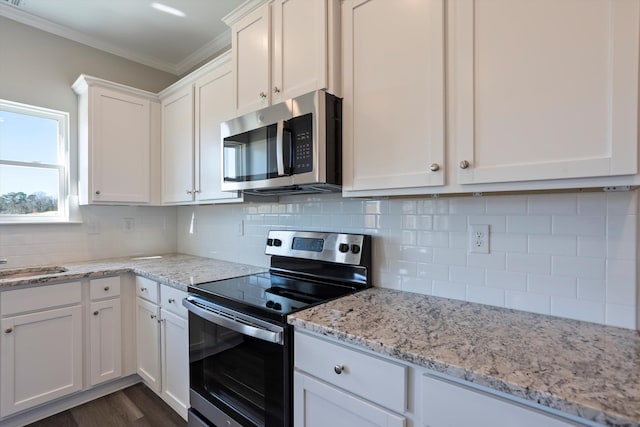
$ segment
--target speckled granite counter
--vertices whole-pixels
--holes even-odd
[[[122,258],[83,262],[79,263],[62,263],[61,266],[67,268],[66,272],[10,279],[0,279],[0,290],[5,290],[10,287],[39,284],[45,284],[57,281],[66,281],[132,272],[136,274],[185,291],[189,285],[261,272],[267,270],[264,268],[200,257],[180,254],[169,254],[156,257]]]
[[[640,335],[635,331],[476,304],[397,291],[375,288],[296,313],[288,319],[293,325],[386,355],[492,388],[606,425],[632,427],[640,426]]]

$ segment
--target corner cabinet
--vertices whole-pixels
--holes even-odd
[[[232,104],[232,74],[230,60],[230,53],[226,53],[173,85],[160,93],[162,108],[162,199],[164,204],[186,204],[201,202],[215,203],[243,201],[237,192],[224,192],[220,190],[222,179],[222,148],[220,124],[234,115]]]
[[[640,29],[640,0],[563,1],[459,0],[401,0],[391,3],[384,0],[345,0],[343,4],[344,82],[344,195],[349,196],[466,193],[639,185],[638,164]]]
[[[79,176],[79,194],[80,204],[147,204],[159,202],[155,182],[157,177],[159,165],[157,161],[160,135],[160,113],[158,97],[154,94],[81,74],[72,87],[79,98],[78,138]]]
[[[314,90],[326,89],[331,93],[340,94],[340,21],[339,4],[337,0],[277,0],[248,2],[223,19],[231,28],[232,35],[234,107],[237,115],[250,112]]]

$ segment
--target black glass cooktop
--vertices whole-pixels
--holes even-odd
[[[212,301],[262,317],[286,322],[286,315],[313,305],[355,292],[357,288],[352,286],[331,284],[306,280],[266,272],[229,279],[204,283],[190,286],[188,291],[200,295]]]

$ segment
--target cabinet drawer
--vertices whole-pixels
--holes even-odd
[[[185,318],[188,316],[188,311],[182,304],[182,300],[186,297],[187,293],[178,289],[165,285],[161,285],[161,307],[182,317]]]
[[[407,400],[407,367],[402,365],[335,344],[304,334],[295,332],[295,364],[296,368],[357,395],[397,412],[404,413]]]
[[[92,301],[104,298],[115,297],[120,295],[120,276],[115,276],[117,277],[112,277],[96,279],[92,279],[90,282],[90,298]]]
[[[80,282],[71,282],[54,285],[40,286],[31,288],[8,291],[0,293],[0,313],[4,316],[24,312],[52,308],[59,306],[75,304],[81,302],[81,286]]]
[[[157,304],[159,303],[159,287],[158,283],[154,281],[140,276],[136,276],[136,294],[140,297]]]

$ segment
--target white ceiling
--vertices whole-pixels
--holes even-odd
[[[231,41],[229,29],[220,19],[244,2],[244,0],[0,0],[0,15],[40,29],[117,55],[179,76],[229,45]],[[183,11],[184,18],[158,11],[150,6],[154,1]]]

